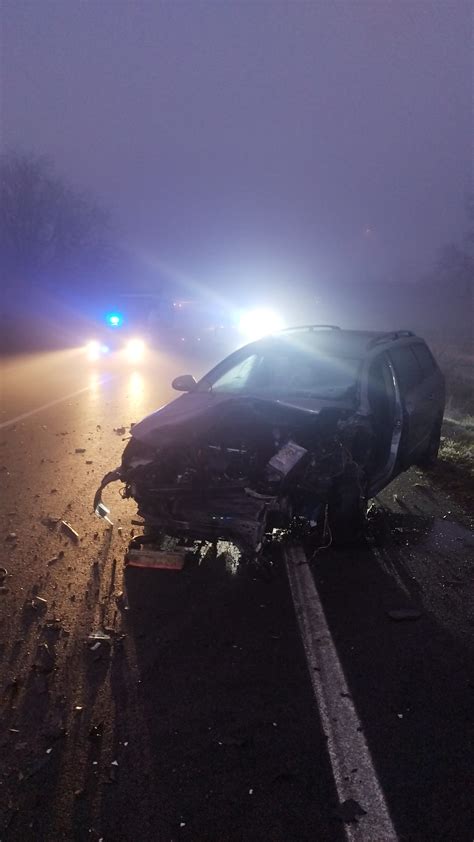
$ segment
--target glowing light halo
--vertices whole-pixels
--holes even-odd
[[[241,314],[238,324],[239,330],[248,340],[258,339],[266,335],[282,330],[284,326],[284,320],[280,315],[271,309],[263,308],[256,309],[247,311]]]
[[[143,358],[145,354],[146,348],[145,342],[141,339],[137,338],[134,338],[129,340],[126,344],[124,349],[126,357],[129,362],[140,362]]]
[[[96,340],[92,340],[87,343],[85,348],[88,360],[92,362],[96,361],[100,358],[101,354],[101,343]]]

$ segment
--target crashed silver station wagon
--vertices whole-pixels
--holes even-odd
[[[445,401],[443,376],[425,342],[409,331],[371,332],[344,330],[333,326],[314,325],[287,330],[253,342],[231,354],[197,382],[190,374],[177,377],[172,386],[186,393],[133,426],[120,467],[105,476],[93,502],[98,514],[105,512],[101,497],[103,488],[115,479],[124,483],[123,496],[133,498],[144,521],[147,540],[157,547],[165,535],[179,541],[182,546],[224,540],[233,542],[246,557],[257,558],[273,536],[296,533],[310,539],[315,548],[357,539],[363,530],[368,499],[385,487],[397,474],[414,464],[427,466],[436,461]]]

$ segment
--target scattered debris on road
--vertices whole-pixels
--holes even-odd
[[[108,652],[112,641],[110,635],[102,631],[97,632],[92,632],[88,637],[89,651],[98,654],[102,650],[104,646],[107,647]]]
[[[30,604],[33,609],[40,610],[46,610],[48,606],[47,600],[42,597],[35,595],[32,599]]]
[[[120,609],[124,611],[128,611],[130,607],[129,605],[128,598],[126,592],[120,591],[116,597],[116,601],[117,605]]]
[[[80,539],[78,532],[67,522],[61,519],[61,528],[64,533],[76,543],[78,543]]]
[[[67,637],[70,633],[64,629],[62,625],[61,619],[57,617],[53,617],[52,619],[46,620],[44,624],[44,628],[48,631],[57,632],[63,632]]]
[[[158,569],[174,570],[179,571],[183,568],[186,555],[190,552],[188,547],[178,548],[172,551],[168,551],[157,548],[153,548],[148,546],[144,549],[143,547],[136,548],[132,546],[126,553],[125,562],[129,566]]]
[[[394,494],[393,497],[394,502],[396,502],[400,508],[407,512],[410,512],[410,509],[408,505],[400,498],[398,494]]]
[[[16,541],[18,537],[17,534],[18,533],[12,532],[6,536],[6,540],[9,541]]]
[[[93,725],[92,726],[89,731],[89,739],[94,740],[92,741],[97,741],[101,739],[103,735],[103,721]]]
[[[113,523],[108,516],[110,514],[110,510],[103,502],[99,502],[96,507],[95,510],[96,515],[107,522],[111,526],[113,526]]]
[[[125,435],[126,431],[126,427],[125,426],[121,426],[121,427],[114,428],[114,432],[118,435],[120,436]]]
[[[75,453],[80,454],[81,454],[86,452],[86,448],[75,448]]]

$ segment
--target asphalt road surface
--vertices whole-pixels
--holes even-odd
[[[466,514],[421,471],[412,470],[383,493],[371,513],[367,543],[353,550],[323,551],[310,564],[299,548],[277,549],[270,574],[211,559],[198,569],[183,573],[130,569],[124,574],[123,555],[133,530],[134,504],[121,500],[117,485],[105,491],[113,528],[92,514],[92,496],[104,472],[118,465],[126,437],[116,432],[173,397],[169,382],[177,373],[201,373],[204,365],[169,354],[155,354],[142,369],[90,367],[77,350],[3,360],[0,429],[1,530],[0,613],[0,840],[59,840],[241,842],[314,842],[415,840],[471,842],[474,835],[474,545]],[[80,534],[77,542],[62,531],[56,519],[64,519]],[[111,641],[97,644],[88,635],[106,629]]]

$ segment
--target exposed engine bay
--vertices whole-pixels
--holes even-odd
[[[365,473],[373,455],[373,436],[368,419],[346,408],[325,407],[316,410],[277,401],[248,397],[228,397],[214,406],[206,408],[190,419],[181,419],[158,425],[161,429],[135,427],[123,453],[121,467],[105,476],[95,498],[94,508],[100,507],[102,489],[115,479],[124,482],[122,497],[135,499],[148,534],[170,536],[191,541],[232,541],[245,556],[256,558],[275,532],[303,530],[312,534],[316,545],[325,546],[331,541],[341,515],[347,510],[365,512]]]

